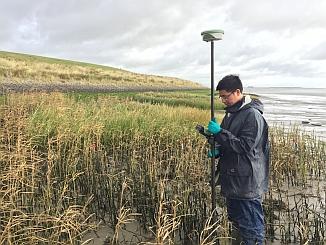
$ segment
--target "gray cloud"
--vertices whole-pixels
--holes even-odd
[[[305,62],[292,61],[291,63],[286,61],[282,62],[263,61],[258,63],[248,65],[244,68],[247,69],[245,70],[254,72],[258,74],[267,75],[282,75],[296,77],[296,76],[305,77],[312,77],[319,74],[311,63]]]
[[[304,59],[313,60],[322,61],[326,61],[326,40],[322,42],[315,46],[314,46],[304,53],[303,57]]]
[[[46,0],[40,1],[2,0],[0,6],[0,41],[1,49],[103,64],[145,73],[153,73],[172,76],[181,76],[188,79],[198,79],[207,85],[210,63],[209,44],[201,41],[200,32],[207,29],[224,28],[225,32],[224,40],[215,44],[217,73],[238,73],[250,76],[264,74],[270,76],[277,75],[305,77],[309,76],[321,79],[326,75],[322,73],[326,52],[324,47],[326,43],[326,18],[324,14],[326,2],[319,0],[286,1],[282,0],[268,1],[250,0],[246,1],[224,0],[205,0],[201,1],[191,0],[178,1],[172,0],[137,0],[96,0],[92,1],[82,0]]]
[[[233,21],[239,25],[254,31],[280,31],[289,30],[293,32],[299,32],[307,28],[325,27],[326,23],[325,12],[326,6],[326,2],[318,0],[302,0],[298,1],[294,0],[277,0],[269,1],[251,0],[249,1],[233,1],[233,4],[230,6],[228,15],[230,20]]]

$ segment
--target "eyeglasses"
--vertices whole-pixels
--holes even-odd
[[[233,91],[231,92],[227,95],[219,95],[219,98],[222,100],[226,100],[236,91]]]

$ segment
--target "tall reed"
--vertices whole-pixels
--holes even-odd
[[[326,143],[319,139],[315,136],[301,131],[298,126],[294,125],[290,127],[286,127],[279,125],[272,128],[270,136],[272,150],[271,159],[271,188],[265,199],[265,211],[267,214],[267,234],[272,239],[278,239],[285,243],[290,242],[299,242],[302,244],[308,242],[321,242],[326,240],[325,234],[322,227],[325,227],[325,213],[323,212],[325,205],[325,192],[324,188],[326,179]]]
[[[166,106],[143,105],[137,102],[121,101],[114,98],[101,98],[86,105],[60,94],[38,94],[20,95],[7,95],[6,103],[2,108],[5,133],[1,145],[11,148],[17,147],[19,152],[6,151],[8,157],[2,160],[2,167],[12,165],[12,154],[27,160],[22,164],[15,161],[17,170],[25,167],[29,169],[18,176],[18,182],[26,188],[22,178],[26,178],[26,183],[36,183],[29,187],[33,189],[18,199],[22,206],[28,208],[32,214],[45,213],[59,216],[72,207],[82,207],[84,211],[108,222],[115,228],[119,222],[118,218],[121,211],[118,200],[122,191],[123,182],[127,177],[130,190],[124,197],[132,212],[141,214],[138,219],[143,228],[149,230],[150,226],[156,233],[161,229],[157,220],[160,216],[155,214],[159,211],[159,184],[162,179],[167,179],[164,195],[164,203],[183,203],[175,207],[175,211],[180,218],[182,232],[177,233],[183,238],[195,229],[200,230],[204,224],[200,220],[209,215],[209,188],[207,188],[208,174],[208,166],[204,151],[204,142],[197,137],[193,130],[193,119],[197,114],[204,114],[199,109],[181,108],[172,111]],[[94,227],[88,222],[89,218],[85,214],[85,226],[80,230],[75,231],[73,242],[84,232]],[[44,239],[60,240],[67,237],[53,237],[51,229],[48,229]],[[4,224],[9,227],[8,234],[18,226],[12,226],[9,218],[4,220]],[[7,172],[3,171],[1,182],[5,183],[6,172],[13,174],[12,167],[8,167]],[[10,188],[16,194],[18,186],[4,188],[6,193]],[[11,199],[12,205],[16,205],[17,200]]]

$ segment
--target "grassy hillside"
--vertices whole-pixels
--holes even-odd
[[[16,90],[88,90],[102,91],[113,90],[149,90],[172,89],[191,89],[202,88],[202,86],[196,83],[176,78],[141,74],[135,73],[120,69],[104,66],[80,62],[50,58],[38,56],[0,51],[0,84],[5,88]]]

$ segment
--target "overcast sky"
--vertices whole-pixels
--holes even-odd
[[[106,65],[142,73],[171,76],[200,82],[205,86],[210,86],[210,44],[202,41],[201,32],[210,29],[221,29],[225,31],[224,40],[215,42],[215,81],[228,74],[239,74],[245,86],[281,86],[326,87],[326,0],[248,0],[244,1],[228,0],[57,0],[0,0],[0,50],[40,55]]]

